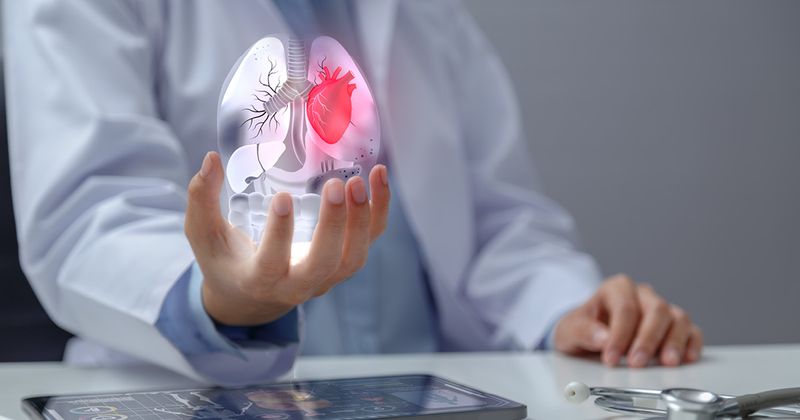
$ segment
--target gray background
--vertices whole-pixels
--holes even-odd
[[[533,156],[547,192],[576,217],[586,248],[596,256],[605,274],[626,272],[638,280],[652,283],[662,294],[688,309],[706,332],[707,341],[714,344],[800,342],[800,286],[797,262],[800,258],[800,198],[798,192],[800,145],[800,1],[583,1],[563,0],[531,1],[470,1],[466,3],[500,54],[516,85]]]

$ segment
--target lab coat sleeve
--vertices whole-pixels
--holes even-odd
[[[533,349],[548,338],[548,334],[561,316],[590,297],[599,283],[600,275],[593,259],[578,248],[573,220],[565,211],[543,194],[536,178],[523,132],[517,103],[509,78],[500,61],[470,16],[459,3],[453,2],[449,17],[452,31],[450,55],[451,67],[466,147],[478,245],[475,258],[466,276],[463,291],[493,333],[494,345],[501,348]]]
[[[191,361],[155,327],[166,294],[191,265],[194,257],[182,231],[187,187],[192,172],[181,144],[164,121],[160,120],[156,96],[159,61],[157,21],[160,2],[75,0],[71,2],[30,0],[4,3],[4,20],[10,160],[21,264],[44,308],[59,326],[89,340],[204,381],[226,384],[266,381],[289,369],[295,354],[265,349],[246,352],[245,357],[223,353],[210,353]]]

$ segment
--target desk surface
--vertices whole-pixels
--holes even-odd
[[[300,360],[297,371],[300,378],[315,379],[413,373],[431,373],[527,404],[531,419],[569,418],[574,419],[608,419],[613,417],[589,404],[575,406],[564,402],[561,392],[565,384],[572,381],[581,381],[591,385],[661,388],[681,386],[712,390],[724,394],[738,394],[774,388],[800,385],[800,345],[771,346],[707,347],[704,359],[695,365],[669,369],[657,367],[635,370],[624,368],[609,369],[593,361],[578,359],[550,353],[465,353],[410,355],[325,357],[307,357]],[[20,409],[20,401],[23,396],[49,394],[108,392],[154,388],[196,386],[191,381],[156,367],[80,368],[66,366],[60,363],[21,363],[17,364],[0,364],[0,415],[21,420],[25,418]]]

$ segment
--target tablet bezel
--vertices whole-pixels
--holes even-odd
[[[496,398],[508,403],[508,406],[497,408],[481,408],[477,409],[466,407],[460,410],[398,417],[385,417],[397,420],[448,420],[452,419],[475,420],[487,420],[491,419],[506,420],[523,419],[527,417],[527,409],[525,405],[498,395],[482,391],[470,386],[431,374],[405,374],[403,375],[390,375],[367,377],[319,379],[297,381],[293,383],[299,386],[310,383],[362,380],[381,380],[405,378],[424,378],[429,381],[438,380],[450,385],[483,395]],[[44,413],[50,400],[56,398],[92,397],[94,398],[106,396],[144,392],[172,392],[214,390],[214,387],[204,388],[167,389],[161,390],[156,389],[105,393],[31,396],[22,400],[23,409],[28,416],[37,420],[51,420]],[[249,386],[230,388],[230,390],[242,390],[258,388],[259,384]],[[290,384],[290,382],[276,382],[260,386],[271,386],[285,384]]]

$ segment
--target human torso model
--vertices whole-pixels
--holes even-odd
[[[229,221],[258,242],[267,217],[270,200],[274,193],[284,191],[291,193],[294,199],[295,225],[294,243],[309,242],[316,224],[321,190],[324,183],[333,178],[346,180],[352,177],[366,175],[377,160],[380,141],[379,119],[373,96],[361,71],[345,48],[331,37],[321,36],[309,42],[286,36],[270,36],[261,39],[245,52],[233,67],[224,83],[218,113],[219,146],[225,166],[228,184],[232,192],[229,199]]]

